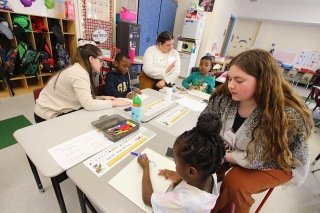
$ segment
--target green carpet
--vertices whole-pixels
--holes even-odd
[[[13,133],[17,130],[24,127],[31,125],[33,124],[24,116],[22,115],[0,121],[0,149],[2,149],[17,143],[13,136]]]

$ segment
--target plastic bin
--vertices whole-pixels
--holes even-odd
[[[110,116],[103,116],[101,117],[97,120],[92,122],[91,124],[102,131],[107,138],[112,141],[115,142],[130,134],[135,131],[139,129],[139,123],[133,121],[129,119],[123,118],[122,116],[118,115],[112,115]]]

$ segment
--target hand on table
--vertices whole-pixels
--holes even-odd
[[[161,80],[157,82],[156,87],[160,89],[162,89],[165,85],[165,81],[163,80]]]
[[[182,179],[181,178],[177,173],[177,172],[171,170],[165,169],[161,169],[158,174],[159,176],[163,176],[166,180],[167,179],[171,180],[174,185],[175,185],[181,182]]]
[[[129,99],[121,98],[114,98],[116,99],[112,100],[112,106],[115,107],[120,107],[127,106],[131,105],[131,101]]]

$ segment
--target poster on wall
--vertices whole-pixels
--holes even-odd
[[[213,10],[213,8],[215,0],[199,0],[199,6],[202,6],[203,7],[205,12],[212,12]]]
[[[82,27],[81,37],[85,40],[90,41],[95,41],[100,42],[96,45],[99,46],[97,47],[111,50],[113,46],[112,44],[113,32],[113,25],[112,23],[113,19],[112,15],[113,11],[113,1],[97,0],[82,0],[78,2],[81,9],[80,20]]]
[[[320,66],[320,51],[308,50],[303,50],[299,52],[298,53],[293,62],[294,67],[299,68],[306,68],[314,71],[318,69]]]
[[[57,18],[65,18],[65,1],[63,0],[58,0],[60,1],[54,0],[16,0],[14,1],[0,0],[0,8],[18,13],[34,15],[39,16],[43,16]]]
[[[109,1],[103,0],[86,0],[86,18],[91,19],[101,20],[106,21],[110,21],[110,5]]]

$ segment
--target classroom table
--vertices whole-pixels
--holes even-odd
[[[67,174],[70,179],[76,184],[81,208],[82,212],[86,212],[85,201],[87,197],[92,202],[103,212],[145,212],[111,186],[108,182],[130,162],[136,157],[129,155],[110,170],[100,177],[98,177],[92,172],[82,163],[75,166],[68,170],[67,169]],[[141,125],[157,133],[158,134],[145,144],[138,149],[137,148],[137,152],[141,152],[143,150],[147,147],[151,149],[160,154],[165,155],[168,147],[172,147],[175,140],[174,136],[156,127],[147,123]],[[92,207],[89,202],[90,209]],[[130,178],[135,178],[133,177],[127,177]]]
[[[174,106],[178,104],[177,103],[173,101],[178,99],[180,98],[176,96],[172,96],[171,98],[171,102],[168,102],[165,107],[161,108],[162,109],[156,110],[156,109],[150,114],[145,113],[144,108],[145,108],[157,103],[163,102],[165,97],[165,93],[164,93],[148,88],[141,90],[142,94],[144,94],[148,96],[148,98],[144,100],[142,100],[142,109],[143,107],[142,113],[141,122],[144,123],[148,122],[161,114]],[[126,111],[124,110],[128,107],[118,107],[117,110],[118,110],[123,113],[123,112],[127,114],[127,115],[131,115],[131,111]]]
[[[36,179],[37,170],[44,176],[50,178],[62,213],[68,212],[67,211],[62,194],[60,186],[60,183],[67,178],[65,171],[52,157],[49,153],[48,149],[57,145],[63,143],[80,135],[95,129],[91,124],[92,121],[99,119],[100,116],[106,115],[119,114],[126,118],[129,117],[125,114],[120,112],[114,108],[96,111],[91,111],[81,110],[39,123],[18,130],[12,135],[22,147],[28,157],[29,162],[33,165],[32,172],[36,172],[35,177]],[[40,179],[35,181],[39,184]]]

